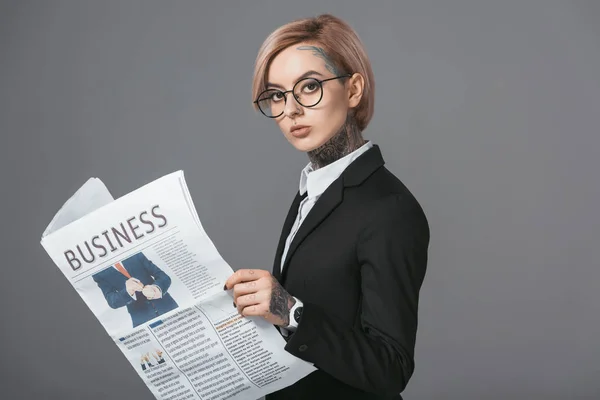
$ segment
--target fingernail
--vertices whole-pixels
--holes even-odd
[[[233,303],[233,307],[236,308],[237,307],[234,301]]]
[[[227,290],[227,286],[225,283],[223,290]]]

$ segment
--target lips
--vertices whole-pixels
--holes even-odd
[[[310,126],[302,125],[295,125],[297,126],[293,126],[290,130],[291,135],[292,135],[296,137],[303,137],[305,136],[310,132],[311,128]]]

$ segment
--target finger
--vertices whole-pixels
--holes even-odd
[[[271,275],[268,271],[259,269],[240,269],[230,276],[225,283],[225,288],[226,290],[230,289],[239,283],[257,280],[263,277]]]
[[[260,303],[262,304],[257,305],[253,305],[245,307],[241,310],[241,315],[246,316],[263,316],[267,314],[268,312],[268,304]]]
[[[255,281],[245,282],[236,284],[233,288],[233,294],[235,300],[237,297],[248,294],[257,292],[268,288],[268,280],[264,279],[260,279]]]
[[[226,281],[224,287],[225,290],[229,290],[233,288],[238,283],[242,282],[242,273],[243,275],[245,270],[241,269],[234,272]]]
[[[240,311],[245,307],[253,305],[257,305],[263,303],[264,303],[268,306],[270,297],[268,292],[264,291],[260,291],[258,292],[244,295],[240,296],[235,299],[235,303]]]

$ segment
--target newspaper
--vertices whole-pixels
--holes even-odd
[[[69,199],[53,219],[42,236],[41,244],[94,314],[157,399],[169,400],[192,399],[255,399],[292,384],[315,370],[314,366],[284,351],[285,342],[274,326],[260,317],[242,317],[233,306],[232,292],[223,290],[224,281],[234,272],[221,256],[203,228],[194,206],[182,171],[176,171],[115,200],[99,178],[91,178]]]

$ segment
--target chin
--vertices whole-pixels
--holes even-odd
[[[328,141],[325,139],[320,139],[314,138],[309,136],[302,138],[297,138],[293,137],[289,138],[290,143],[298,150],[304,152],[309,152],[316,149]]]

